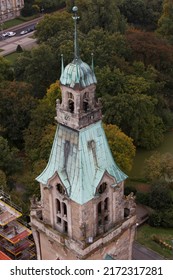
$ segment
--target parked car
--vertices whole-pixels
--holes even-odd
[[[2,34],[2,37],[8,37],[8,33],[6,32]]]
[[[20,33],[20,35],[24,35],[28,33],[28,30],[22,30]]]
[[[17,34],[14,32],[7,32],[7,36],[10,37],[15,36]]]

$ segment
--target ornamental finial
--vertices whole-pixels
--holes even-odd
[[[78,44],[77,29],[77,21],[80,17],[77,15],[78,7],[76,6],[75,5],[72,9],[72,10],[74,14],[74,16],[72,17],[74,21],[75,25],[74,40],[74,57],[75,59],[79,58],[79,51]]]

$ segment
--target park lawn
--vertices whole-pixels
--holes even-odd
[[[162,228],[152,227],[147,224],[143,224],[145,225],[140,226],[137,231],[136,238],[137,242],[155,251],[167,259],[173,259],[173,250],[170,250],[157,243],[152,240],[153,235],[155,235],[159,237],[164,241],[169,244],[172,245],[173,235],[173,229],[171,228]]]
[[[9,20],[3,23],[3,28],[4,30],[9,28],[14,27],[25,22],[30,21],[40,16],[41,15],[33,15],[35,16],[28,17],[24,17],[20,16],[20,17]]]
[[[13,53],[6,55],[5,58],[6,59],[10,61],[13,66],[14,63],[21,54],[22,53],[13,52]]]
[[[22,19],[20,18],[17,18],[10,20],[3,23],[3,28],[4,30],[12,27],[23,23],[26,22]]]

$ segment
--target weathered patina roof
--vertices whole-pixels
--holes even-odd
[[[84,204],[95,196],[96,189],[102,178],[105,173],[106,172],[115,178],[117,184],[124,181],[127,177],[118,167],[115,163],[113,158],[100,120],[99,122],[84,128],[79,131],[76,131],[62,125],[59,125],[56,132],[53,145],[48,164],[44,171],[35,179],[39,182],[46,185],[51,177],[57,172],[67,191],[69,197],[76,202],[80,204]]]
[[[61,84],[74,88],[76,84],[83,88],[89,86],[89,85],[97,83],[97,81],[94,73],[89,66],[89,65],[84,62],[79,58],[74,58],[74,60],[65,67],[64,71],[62,71],[60,79]]]

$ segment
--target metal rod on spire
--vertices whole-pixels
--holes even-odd
[[[74,21],[75,25],[74,41],[74,57],[76,60],[79,56],[78,40],[77,33],[77,21],[79,18],[78,14],[77,16],[78,7],[76,6],[75,5],[72,9],[72,10],[74,14],[74,16],[72,17]]]

